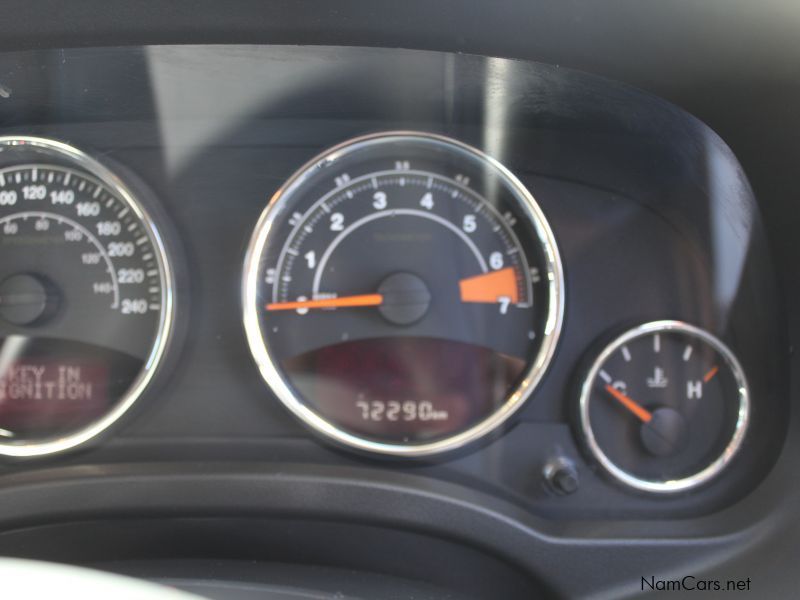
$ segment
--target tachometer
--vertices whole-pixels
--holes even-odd
[[[148,384],[162,356],[170,334],[173,314],[172,275],[160,234],[139,199],[104,166],[74,148],[55,141],[30,137],[0,137],[0,454],[15,456],[41,455],[70,448],[97,435],[126,412]]]
[[[246,333],[263,377],[284,404],[315,430],[341,443],[370,452],[409,456],[430,454],[462,446],[496,428],[521,406],[540,380],[554,352],[563,313],[563,281],[558,252],[549,225],[532,196],[508,170],[479,151],[448,138],[420,133],[385,133],[361,138],[336,147],[306,165],[274,196],[257,225],[247,254],[243,290]]]

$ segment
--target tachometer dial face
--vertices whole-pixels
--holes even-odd
[[[676,321],[661,321],[642,325],[622,335],[602,352],[590,371],[582,389],[580,404],[581,428],[591,452],[608,473],[625,485],[648,492],[678,492],[701,485],[720,473],[739,449],[747,427],[749,411],[749,396],[745,376],[733,353],[718,339],[701,329]]]
[[[72,147],[38,138],[0,138],[0,454],[28,457],[68,449],[97,435],[129,408],[150,380],[164,350],[172,320],[171,274],[159,233],[142,205],[108,169]]]
[[[563,311],[563,282],[557,250],[546,220],[528,191],[505,168],[476,150],[449,139],[426,134],[390,133],[366,137],[338,146],[305,166],[275,195],[256,227],[246,260],[244,285],[245,325],[250,346],[267,383],[295,414],[319,432],[349,446],[383,454],[424,455],[459,447],[495,428],[517,410],[535,387],[553,354]]]

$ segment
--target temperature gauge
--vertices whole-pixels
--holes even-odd
[[[748,424],[749,398],[745,375],[735,356],[722,342],[704,330],[678,321],[658,321],[639,326],[625,333],[608,346],[595,361],[582,387],[580,402],[580,425],[589,450],[608,473],[622,483],[639,490],[664,493],[682,491],[701,485],[720,473],[740,448]]]

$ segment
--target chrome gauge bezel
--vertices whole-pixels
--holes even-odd
[[[660,320],[646,323],[630,329],[611,342],[595,359],[582,385],[579,406],[580,429],[585,443],[593,457],[610,476],[620,483],[639,491],[657,494],[672,494],[697,488],[719,475],[728,465],[741,448],[750,419],[750,392],[744,371],[735,355],[722,341],[705,330],[693,325],[678,320]],[[590,404],[595,382],[603,365],[619,349],[633,340],[659,332],[679,332],[693,337],[710,346],[719,353],[733,374],[739,391],[737,420],[731,439],[719,457],[700,471],[684,478],[664,481],[649,480],[638,477],[617,466],[602,450],[593,431],[590,416]]]
[[[28,149],[41,154],[42,164],[47,164],[48,159],[58,161],[50,165],[73,168],[90,178],[98,180],[127,204],[141,223],[152,245],[158,267],[162,274],[161,305],[157,331],[150,351],[139,374],[122,397],[100,418],[73,432],[51,439],[13,443],[0,442],[0,456],[25,458],[49,455],[63,452],[84,444],[98,437],[123,417],[142,395],[154,377],[163,359],[172,337],[175,319],[175,276],[162,234],[148,210],[126,184],[106,166],[74,146],[55,140],[33,136],[14,135],[10,136],[0,136],[0,164],[3,158],[2,149],[6,147]]]
[[[562,265],[554,235],[538,203],[520,180],[498,161],[473,147],[448,137],[425,132],[407,131],[390,131],[366,135],[345,141],[317,156],[303,166],[274,194],[258,220],[245,255],[242,289],[244,327],[249,346],[263,379],[278,398],[292,413],[315,432],[341,445],[371,454],[411,458],[429,456],[462,448],[482,438],[503,424],[524,405],[542,378],[553,357],[562,328],[564,309],[564,282]],[[546,271],[541,274],[548,282],[549,304],[541,345],[535,360],[525,373],[524,378],[502,406],[478,423],[463,431],[435,441],[408,445],[383,442],[356,435],[338,427],[311,409],[293,391],[273,358],[261,333],[257,300],[260,275],[260,264],[270,231],[297,189],[318,170],[329,166],[348,154],[361,151],[373,145],[413,141],[442,146],[448,151],[460,153],[471,161],[478,161],[493,171],[516,197],[522,210],[532,224],[544,254]]]

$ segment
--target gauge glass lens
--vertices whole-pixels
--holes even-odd
[[[747,425],[748,395],[745,377],[734,355],[719,340],[702,330],[680,322],[664,321],[641,326],[621,336],[602,353],[592,368],[584,385],[581,400],[581,425],[590,450],[611,475],[626,484],[638,489],[655,492],[670,492],[684,490],[704,483],[721,471],[739,448]]]
[[[251,348],[268,384],[292,411],[320,432],[353,447],[389,454],[425,454],[460,446],[492,429],[514,412],[536,386],[554,350],[562,313],[562,280],[557,250],[547,223],[530,194],[506,169],[476,150],[448,139],[424,134],[385,134],[362,138],[338,147],[309,163],[276,194],[256,228],[247,259],[244,284],[245,324]]]
[[[157,231],[142,207],[131,194],[107,169],[68,145],[36,138],[1,138],[0,143],[0,297],[0,454],[33,455],[65,449],[96,435],[120,415],[140,393],[158,362],[169,330],[171,297],[166,258]]]

